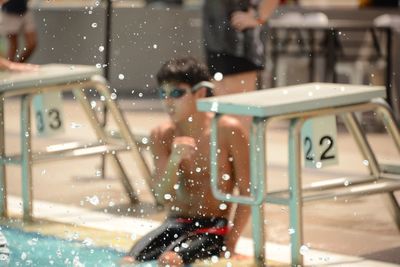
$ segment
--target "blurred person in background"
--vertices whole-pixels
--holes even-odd
[[[28,0],[0,0],[1,7],[0,20],[0,34],[1,34],[7,37],[8,44],[7,59],[18,62],[26,62],[34,51],[37,45],[37,37],[36,28],[33,15],[28,6]],[[20,49],[19,37],[22,33],[23,34],[25,44]]]
[[[362,7],[398,7],[400,6],[400,2],[397,0],[359,0],[359,6]]]
[[[203,34],[207,65],[212,76],[215,86],[214,95],[220,95],[253,91],[257,88],[257,73],[265,68],[265,56],[266,30],[262,27],[270,17],[280,2],[279,0],[206,0],[203,7]],[[249,118],[242,117],[241,120],[247,128],[250,122]]]
[[[146,0],[146,4],[149,5],[162,7],[169,6],[179,6],[183,5],[183,0]]]

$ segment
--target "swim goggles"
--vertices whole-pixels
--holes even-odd
[[[158,90],[160,99],[164,99],[169,98],[178,99],[184,96],[188,91],[187,89],[177,87],[173,85],[166,83],[165,84],[161,86]],[[199,89],[203,87],[210,88],[211,90],[215,87],[214,86],[211,82],[206,81],[202,81],[194,85],[190,90],[190,92],[194,93],[195,92]]]

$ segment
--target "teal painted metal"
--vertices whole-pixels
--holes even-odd
[[[20,129],[21,152],[21,160],[22,182],[22,188],[23,210],[23,216],[24,220],[28,221],[32,220],[32,170],[31,166],[32,162],[31,132],[30,127],[31,123],[31,114],[30,109],[31,99],[32,99],[30,95],[23,95],[21,101],[21,114],[20,123],[21,131]]]
[[[304,120],[302,119],[293,119],[290,121],[289,132],[289,154],[288,164],[289,172],[289,219],[290,223],[289,223],[291,231],[289,230],[291,243],[291,260],[292,266],[303,265],[303,258],[300,252],[301,247],[303,244],[302,221],[302,206],[301,183],[301,130]]]
[[[252,233],[254,244],[254,257],[255,263],[257,267],[261,267],[265,266],[266,255],[265,254],[265,240],[264,219],[264,215],[263,204],[259,205],[255,205],[251,206],[251,210],[252,218],[251,216],[252,228],[253,229]]]
[[[5,116],[4,115],[4,98],[2,94],[0,94],[0,216],[2,217],[6,217],[7,215],[7,191],[5,175],[5,164],[4,160],[5,156],[5,141],[4,120]]]
[[[254,244],[254,253],[256,266],[261,267],[265,265],[266,256],[265,255],[265,240],[264,217],[264,204],[258,202],[259,196],[263,200],[265,193],[265,126],[265,121],[255,117],[253,120],[250,132],[250,154],[249,158],[250,162],[250,191],[252,196],[255,196],[255,204],[251,206],[252,218],[252,232]]]
[[[217,113],[212,120],[211,134],[210,139],[210,165],[211,185],[212,191],[215,197],[220,200],[248,205],[259,205],[263,203],[264,199],[265,190],[264,183],[264,179],[259,179],[255,178],[252,182],[252,187],[259,188],[261,190],[254,190],[254,195],[248,196],[239,196],[241,195],[234,196],[230,194],[227,194],[221,191],[218,186],[218,167],[217,169],[218,155],[217,151],[218,145],[218,120],[221,115]],[[257,172],[256,166],[251,161],[250,168],[254,168],[253,172],[256,174]]]
[[[218,187],[218,168],[217,163],[218,157],[217,153],[218,141],[218,120],[220,115],[218,113],[213,117],[211,126],[210,147],[210,176],[211,174],[210,180],[213,194],[217,199],[221,200],[225,200],[226,198],[225,194],[221,193]]]

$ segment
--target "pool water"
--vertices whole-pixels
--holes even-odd
[[[47,266],[70,266],[79,267],[83,266],[87,267],[92,266],[118,266],[118,263],[124,254],[114,249],[106,247],[96,247],[90,239],[86,239],[82,241],[67,240],[51,236],[48,236],[37,233],[25,232],[22,230],[14,228],[2,227],[1,230],[7,240],[10,251],[10,267],[19,266],[38,266],[42,267]]]

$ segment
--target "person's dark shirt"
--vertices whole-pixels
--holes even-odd
[[[372,2],[372,6],[379,7],[398,7],[399,5],[399,1],[397,0],[373,0]]]
[[[149,4],[156,4],[156,3],[168,5],[181,5],[183,4],[183,0],[146,0],[146,3]]]
[[[241,58],[245,58],[257,66],[264,66],[265,58],[265,44],[267,36],[265,27],[260,27],[250,28],[240,32],[234,29],[231,24],[231,15],[236,11],[246,11],[251,7],[257,9],[261,0],[205,0],[203,7],[203,30],[204,46],[207,51],[215,53],[222,53]]]
[[[2,5],[2,11],[3,11],[10,14],[22,15],[25,14],[28,8],[27,5],[28,0],[10,0],[8,1]]]

